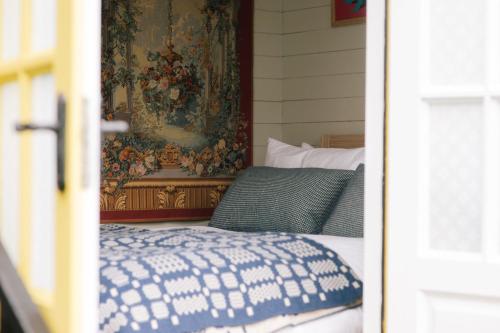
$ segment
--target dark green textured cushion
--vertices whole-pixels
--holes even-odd
[[[364,164],[361,164],[356,170],[354,175],[349,182],[343,191],[331,215],[324,226],[322,234],[346,237],[363,237],[364,209]]]
[[[235,180],[216,209],[209,225],[210,226],[229,230],[255,232],[260,231],[273,231],[299,233],[320,233],[323,225],[338,198],[354,172],[349,170],[334,170],[307,168],[297,169],[274,168],[267,167],[254,167],[248,169]]]

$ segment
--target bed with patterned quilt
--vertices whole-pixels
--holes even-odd
[[[201,225],[166,223],[115,225],[102,225],[100,236],[100,333],[160,332],[167,333],[293,333],[297,332],[362,333],[362,278],[364,178],[364,148],[347,149],[296,147],[270,139],[265,167],[250,167],[240,173],[225,193],[209,222]]]
[[[173,224],[156,224],[135,226],[113,225],[101,226],[100,283],[100,331],[108,333],[115,332],[215,332],[290,332],[321,331],[354,333],[361,332],[362,260],[362,240],[349,238],[319,235],[306,235],[276,232],[246,233],[228,231],[209,227],[167,227]]]

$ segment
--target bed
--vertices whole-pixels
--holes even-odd
[[[362,332],[362,311],[361,302],[363,271],[363,239],[316,234],[307,234],[260,230],[249,232],[226,230],[207,226],[208,221],[190,223],[183,222],[147,223],[101,226],[101,289],[100,332],[188,332],[192,331],[209,333],[266,332],[332,332],[355,333]],[[324,136],[321,142],[322,147],[352,148],[363,146],[362,136]],[[225,276],[234,274],[234,286],[229,289]],[[145,272],[145,266],[154,267],[156,272],[161,271],[164,275]],[[168,248],[169,254],[161,253],[162,257],[158,256],[159,247]],[[216,257],[223,258],[227,262],[218,267]],[[300,273],[295,266],[305,267],[308,272]],[[241,300],[232,296],[243,293],[245,301]],[[158,304],[165,302],[171,305],[167,308]],[[172,300],[164,291],[170,290]],[[182,267],[187,261],[191,267]],[[303,291],[293,295],[298,288]],[[172,313],[174,308],[181,313]]]

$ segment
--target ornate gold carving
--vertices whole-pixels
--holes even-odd
[[[227,187],[226,185],[218,185],[217,187],[217,191],[222,192],[220,193],[224,193],[226,191]]]
[[[118,181],[114,179],[108,179],[102,182],[100,197],[100,207],[102,211],[108,212],[130,210],[144,211],[171,209],[198,209],[215,208],[221,201],[232,180],[233,179],[227,178],[195,179],[188,178],[158,179],[150,179],[146,178],[144,179],[131,181],[121,188],[117,187]]]
[[[185,208],[186,197],[186,193],[184,192],[178,191],[180,192],[177,192],[175,197],[174,208]]]
[[[165,179],[147,178],[145,179],[134,180],[125,184],[124,187],[126,189],[151,187],[156,188],[171,186],[178,187],[187,187],[191,188],[198,187],[204,187],[202,188],[212,187],[220,185],[224,185],[229,186],[232,182],[234,178],[219,178],[197,179],[181,178],[175,179]],[[113,184],[117,184],[117,180],[109,180],[109,182]]]
[[[100,210],[108,210],[108,205],[107,194],[102,194],[101,192],[100,197]]]
[[[170,205],[169,194],[163,191],[159,191],[161,192],[158,192],[157,197],[159,201],[159,205],[158,208],[161,209],[165,209]]]
[[[180,151],[180,147],[176,145],[170,144],[165,145],[165,146],[158,159],[159,159],[160,163],[163,168],[170,168],[177,167],[179,164]]]
[[[102,192],[100,195],[100,204],[101,210],[107,210],[111,207],[110,201],[114,198],[114,194],[116,190],[116,184],[117,183],[113,184],[104,179],[103,184]]]
[[[221,194],[219,191],[213,190],[209,193],[210,202],[210,206],[212,207],[216,207],[220,202],[221,198]]]
[[[126,208],[126,202],[127,196],[125,192],[121,192],[117,197],[115,201],[115,205],[114,206],[115,210],[125,210]]]
[[[176,187],[172,185],[168,185],[167,187],[166,185],[166,190],[167,192],[172,194],[173,193],[176,191]]]
[[[220,185],[216,188],[214,189],[209,192],[210,203],[210,207],[214,207],[214,208],[219,204],[221,200],[223,195],[227,188],[228,187],[224,185]]]
[[[103,192],[106,194],[113,194],[116,190],[117,182],[113,183],[107,180],[104,180],[103,183],[102,188],[103,186]]]
[[[171,202],[170,197],[174,195],[176,191],[176,187],[172,185],[168,185],[165,187],[165,191],[162,191],[158,192],[157,197],[159,201],[159,205],[158,208],[161,209],[165,209],[170,207],[171,206]]]

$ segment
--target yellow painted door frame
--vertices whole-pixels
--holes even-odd
[[[82,190],[84,131],[82,84],[82,67],[81,42],[84,37],[84,29],[81,9],[87,5],[84,0],[56,0],[56,43],[53,49],[36,53],[32,51],[32,23],[33,5],[32,0],[21,0],[20,35],[20,51],[18,57],[5,61],[0,56],[0,85],[11,82],[17,82],[20,90],[21,122],[30,124],[32,105],[32,77],[46,73],[54,76],[56,93],[66,99],[66,126],[65,173],[66,185],[64,191],[59,191],[56,196],[55,228],[54,291],[38,290],[33,287],[30,275],[31,261],[32,213],[31,193],[32,185],[31,173],[32,163],[32,134],[27,132],[20,134],[20,163],[21,167],[20,196],[22,198],[20,207],[19,248],[19,261],[18,270],[31,296],[40,309],[51,331],[57,333],[80,332],[83,323],[81,303],[82,294],[93,290],[85,290],[85,272],[81,271],[79,261],[87,246],[95,246],[94,243],[84,244],[80,234],[82,221],[81,213],[84,208]],[[0,0],[0,20],[7,15],[5,2],[10,0]],[[0,25],[0,49],[2,44],[1,23]],[[96,18],[96,25],[101,22]],[[93,279],[97,274],[90,274]],[[100,1],[91,1],[95,4]]]

